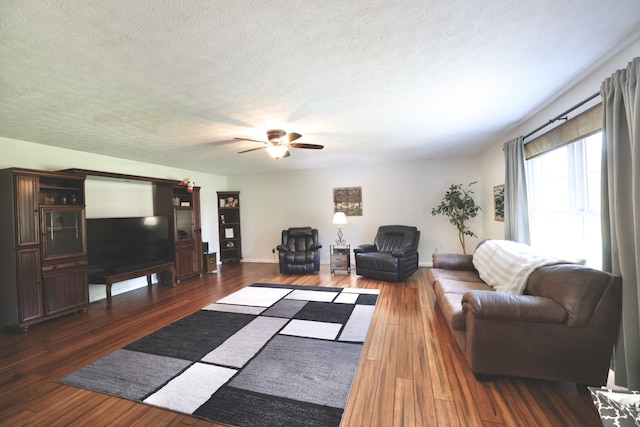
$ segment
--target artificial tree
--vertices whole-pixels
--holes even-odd
[[[468,227],[467,222],[470,219],[476,217],[480,208],[475,202],[472,196],[474,191],[470,187],[478,181],[473,181],[465,187],[461,184],[452,184],[449,189],[445,194],[439,206],[432,209],[432,215],[436,215],[441,214],[448,217],[451,224],[455,226],[458,231],[459,238],[464,254],[466,254],[465,236],[476,237],[476,234]]]

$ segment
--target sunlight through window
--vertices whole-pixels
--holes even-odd
[[[602,262],[600,215],[600,197],[602,134],[600,132],[573,143],[565,145],[528,160],[527,164],[531,237],[531,245],[562,257],[583,258],[590,267],[600,269]]]

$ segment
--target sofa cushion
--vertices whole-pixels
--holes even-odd
[[[463,312],[462,301],[463,294],[472,290],[488,290],[493,292],[491,287],[480,281],[467,281],[461,280],[440,278],[434,282],[434,290],[436,294],[438,303],[447,322],[451,329],[465,331],[465,313]],[[458,271],[465,277],[464,273],[471,273],[468,271]],[[454,271],[441,270],[445,272],[453,273]],[[473,280],[473,276],[469,277]]]
[[[443,279],[438,279],[433,286],[437,297],[439,300],[443,294],[458,294],[461,296],[468,291],[475,290],[493,290],[491,287],[481,282],[469,282],[461,280]]]
[[[462,331],[465,331],[465,319],[466,313],[464,313],[462,306],[462,295],[449,293],[450,294],[443,294],[441,298],[438,299],[438,303],[447,323],[451,329]]]
[[[451,270],[435,268],[429,268],[427,273],[431,280],[432,284],[438,280],[457,280],[466,282],[485,283],[479,277],[477,272],[473,271],[455,270]]]

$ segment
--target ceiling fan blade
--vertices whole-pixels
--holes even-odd
[[[288,140],[290,142],[292,142],[302,137],[302,135],[298,133],[292,132],[294,133],[291,133],[287,134]]]
[[[266,146],[264,147],[259,147],[238,152],[239,154],[244,153],[250,152],[258,150],[265,149],[266,147]]]
[[[294,148],[313,149],[322,149],[325,147],[322,145],[315,144],[301,143],[291,143],[290,146]]]
[[[281,157],[284,158],[291,156],[290,151],[288,151]]]
[[[263,141],[256,140],[252,139],[236,137],[233,139],[237,140],[248,141],[260,143],[264,144],[268,144],[267,142]]]

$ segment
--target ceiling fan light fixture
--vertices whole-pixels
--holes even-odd
[[[283,130],[270,130],[268,131],[267,132],[268,140],[273,144],[280,144],[284,142],[288,142],[287,138],[286,137],[287,133]]]
[[[276,159],[280,159],[281,158],[287,153],[288,149],[285,145],[273,145],[266,147],[268,154],[272,157]]]

